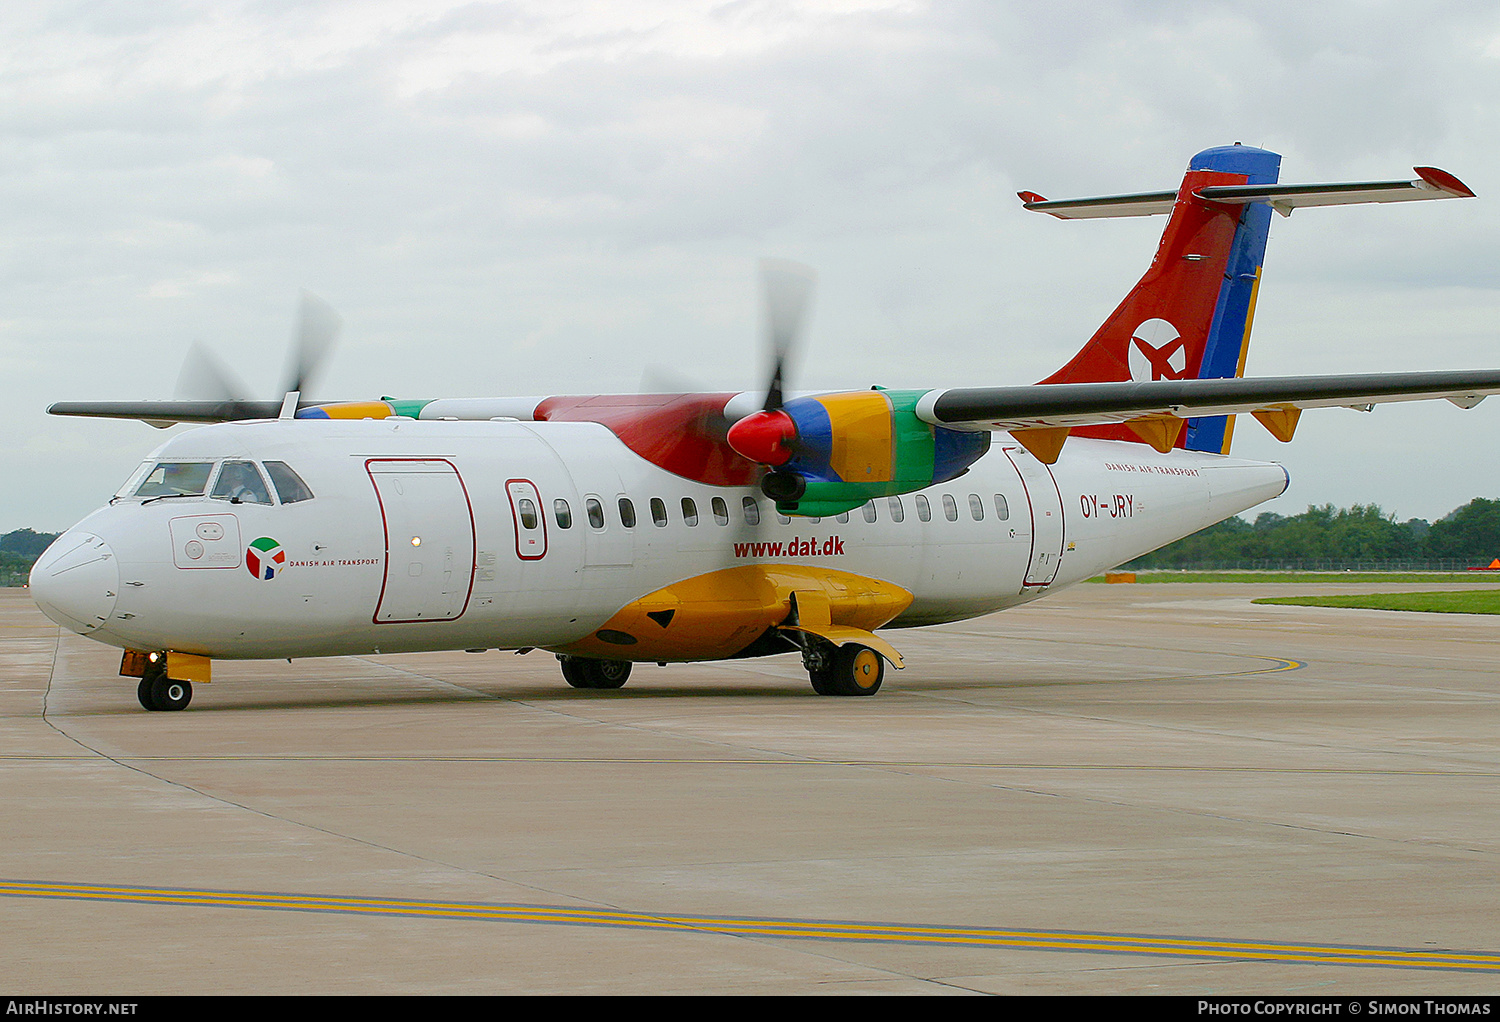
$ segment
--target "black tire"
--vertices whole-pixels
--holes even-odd
[[[836,682],[836,667],[833,663],[825,667],[820,669],[810,669],[808,673],[815,693],[822,696],[840,695]]]
[[[625,684],[631,672],[632,664],[628,661],[603,660],[583,657],[564,656],[560,658],[562,675],[572,687],[584,689],[618,689]]]
[[[148,659],[144,669],[142,677],[137,690],[138,700],[143,707],[150,711],[156,711],[164,708],[157,703],[156,688],[157,682],[165,679],[166,664],[164,656],[159,655],[154,658]]]
[[[578,658],[570,656],[558,656],[561,672],[565,680],[573,688],[586,688],[591,687],[577,666]]]
[[[189,681],[169,679],[163,674],[153,680],[151,694],[155,709],[166,711],[182,710],[188,706],[192,697],[192,687]]]
[[[876,651],[868,647],[855,644],[849,644],[839,648],[832,669],[831,694],[843,696],[873,696],[881,688],[885,667],[884,658]]]

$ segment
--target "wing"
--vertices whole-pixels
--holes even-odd
[[[931,424],[964,431],[1008,430],[1030,450],[1034,441],[1043,453],[1032,450],[1042,461],[1053,463],[1069,430],[1084,426],[1125,423],[1160,451],[1170,449],[1188,417],[1251,413],[1281,441],[1290,441],[1302,408],[1345,406],[1367,411],[1376,404],[1401,401],[1445,399],[1463,408],[1473,408],[1487,395],[1500,392],[1500,369],[1408,373],[1180,380],[1104,383],[1052,384],[997,388],[962,388],[928,392],[916,405],[916,416]]]
[[[249,419],[275,419],[281,410],[282,401],[200,400],[165,400],[161,401],[55,402],[47,408],[48,414],[64,416],[92,417],[139,420],[162,428],[178,423],[207,423]]]

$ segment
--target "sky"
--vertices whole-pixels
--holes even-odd
[[[8,2],[0,6],[0,371],[10,408],[0,441],[0,530],[60,531],[106,500],[164,435],[144,424],[46,417],[50,401],[171,398],[188,348],[201,342],[265,398],[277,397],[301,288],[317,293],[343,316],[343,333],[314,396],[341,399],[614,392],[670,381],[695,389],[752,390],[765,384],[756,265],[762,256],[796,259],[818,271],[816,302],[788,384],[793,389],[1007,385],[1035,382],[1068,360],[1147,268],[1163,218],[1066,222],[1024,211],[1014,193],[1025,188],[1054,198],[1174,188],[1194,152],[1239,140],[1281,153],[1283,182],[1411,179],[1414,164],[1445,168],[1479,194],[1472,200],[1302,210],[1273,222],[1246,375],[1500,367],[1500,10],[1492,4],[1117,2],[858,0],[516,0],[337,0]],[[1262,509],[1295,515],[1309,504],[1375,503],[1400,518],[1438,518],[1475,496],[1500,497],[1500,397],[1464,412],[1445,402],[1308,411],[1289,446],[1244,418],[1232,453],[1286,464],[1292,487]]]

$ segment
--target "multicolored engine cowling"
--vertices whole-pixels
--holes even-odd
[[[734,424],[728,434],[729,445],[746,458],[773,468],[763,487],[784,514],[814,517],[841,513],[860,506],[873,497],[911,492],[957,477],[988,450],[991,438],[988,432],[965,432],[934,426],[916,417],[916,403],[926,392],[876,389],[789,400],[781,409],[755,413]]]

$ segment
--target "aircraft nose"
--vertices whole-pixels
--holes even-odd
[[[119,589],[118,563],[111,548],[102,538],[87,532],[68,532],[55,541],[38,560],[32,569],[29,582],[31,594],[38,606],[51,620],[80,634],[86,634],[97,629],[107,621],[114,607]]]

